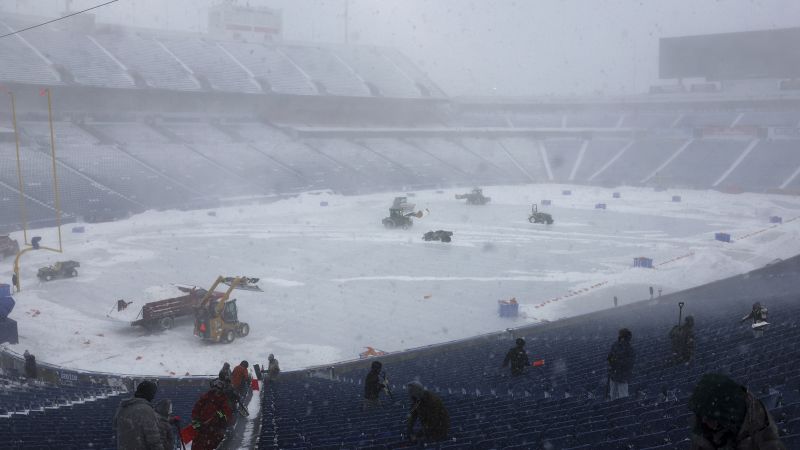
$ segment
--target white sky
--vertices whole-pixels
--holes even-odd
[[[564,95],[594,93],[612,94],[642,92],[657,80],[658,37],[800,26],[800,1],[790,0],[349,0],[351,41],[399,48],[426,71],[450,95]],[[217,0],[121,0],[96,12],[100,21],[161,28],[204,31],[207,23],[207,7]],[[243,0],[238,3],[279,8],[284,11],[284,36],[289,40],[340,42],[344,40],[344,0]],[[0,0],[3,10],[55,15],[64,10],[65,0]],[[72,0],[72,9],[76,10],[101,3],[105,0]]]

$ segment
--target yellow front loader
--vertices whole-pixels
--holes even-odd
[[[248,323],[238,321],[238,311],[235,299],[229,300],[230,294],[242,281],[244,277],[236,277],[230,282],[228,290],[219,298],[215,298],[214,293],[219,284],[225,282],[226,278],[219,276],[203,298],[196,309],[194,334],[202,339],[217,342],[231,343],[238,337],[244,337],[249,334],[250,328]]]

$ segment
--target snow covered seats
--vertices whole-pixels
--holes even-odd
[[[266,388],[262,400],[261,448],[391,448],[408,446],[401,418],[407,411],[405,383],[416,378],[442,399],[450,415],[449,439],[431,448],[688,448],[690,436],[688,398],[699,378],[706,372],[725,372],[760,398],[777,402],[765,402],[784,435],[784,444],[799,441],[800,425],[793,421],[800,409],[800,377],[797,373],[800,304],[796,300],[794,283],[800,270],[800,256],[738,277],[664,297],[556,322],[508,331],[380,357],[396,403],[386,398],[381,407],[363,411],[359,400],[370,361],[337,364],[333,380],[328,365],[319,371],[328,378],[309,377],[306,372],[285,372],[282,381]],[[629,397],[611,402],[605,400],[606,356],[620,326],[632,329],[637,357]],[[670,351],[668,333],[677,317],[676,301],[683,300],[696,320],[694,357],[691,365],[666,366],[663,361]],[[762,338],[754,340],[747,327],[734,320],[749,309],[754,299],[766,299],[771,312],[780,311],[780,318]],[[531,360],[545,359],[548,365],[528,368],[524,377],[512,377],[500,368],[504,355],[516,337],[524,337]]]

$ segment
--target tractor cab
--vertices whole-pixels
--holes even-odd
[[[238,310],[236,302],[236,298],[226,303],[222,312],[221,317],[224,322],[231,323],[238,323]]]

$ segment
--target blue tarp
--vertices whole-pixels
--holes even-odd
[[[5,297],[0,297],[0,319],[5,319],[11,313],[15,306],[15,302],[13,298],[9,296]]]

